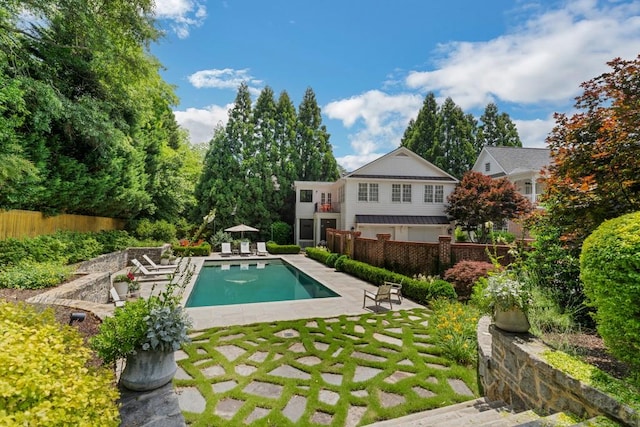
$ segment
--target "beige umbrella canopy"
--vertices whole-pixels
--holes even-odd
[[[259,230],[253,227],[244,224],[241,224],[231,227],[225,229],[226,232],[241,232],[242,239],[244,237],[244,233],[245,231],[250,232],[255,232],[259,231]]]

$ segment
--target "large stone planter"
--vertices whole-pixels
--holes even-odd
[[[127,356],[125,369],[123,371],[120,378],[120,383],[128,389],[136,391],[147,391],[156,389],[170,382],[174,376],[177,370],[177,366],[174,356],[174,352],[165,352],[152,350],[148,351],[138,350],[136,354]]]
[[[118,281],[113,283],[113,287],[115,288],[117,293],[121,300],[125,300],[127,297],[129,289],[129,285],[128,282],[120,281]]]
[[[530,325],[526,315],[520,308],[516,307],[507,310],[501,309],[496,307],[494,313],[494,324],[503,331],[519,333],[523,333],[529,331]]]

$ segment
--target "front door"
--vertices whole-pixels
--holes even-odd
[[[336,228],[336,219],[321,219],[320,224],[320,241],[325,241],[325,243],[327,238],[326,236],[326,232],[327,228]]]

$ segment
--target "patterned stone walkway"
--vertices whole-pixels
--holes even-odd
[[[352,426],[450,404],[473,398],[477,393],[475,378],[468,369],[454,365],[440,357],[429,336],[429,313],[425,308],[379,314],[293,321],[213,329],[194,335],[192,343],[176,354],[180,366],[174,382],[180,406],[189,424],[237,426],[254,425],[285,425]],[[445,401],[441,398],[443,394],[450,397]]]

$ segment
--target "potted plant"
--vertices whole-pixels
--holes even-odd
[[[168,265],[170,262],[173,255],[171,250],[170,249],[165,251],[161,254],[160,260],[160,264],[163,265]]]
[[[513,272],[508,271],[504,271],[500,273],[488,276],[488,284],[485,292],[490,302],[489,306],[493,311],[494,322],[497,327],[508,332],[516,332],[520,333],[529,331],[530,325],[527,316],[528,309],[531,299],[531,291],[528,285],[519,279]]]
[[[113,280],[113,286],[116,290],[120,299],[126,299],[132,282],[136,282],[133,272],[129,271],[125,274],[120,274],[115,276]]]
[[[140,296],[140,284],[138,281],[134,280],[130,282],[128,288],[130,297],[137,298]]]
[[[122,358],[126,358],[126,364],[119,381],[126,388],[138,391],[153,390],[171,381],[177,369],[173,353],[184,343],[190,341],[187,332],[192,323],[180,303],[184,289],[193,274],[193,267],[189,264],[178,273],[163,290],[155,293],[155,284],[148,299],[143,298],[126,302],[124,306],[115,310],[114,315],[106,318],[101,325],[98,333],[91,340],[91,346],[102,359],[104,364],[111,364]]]

